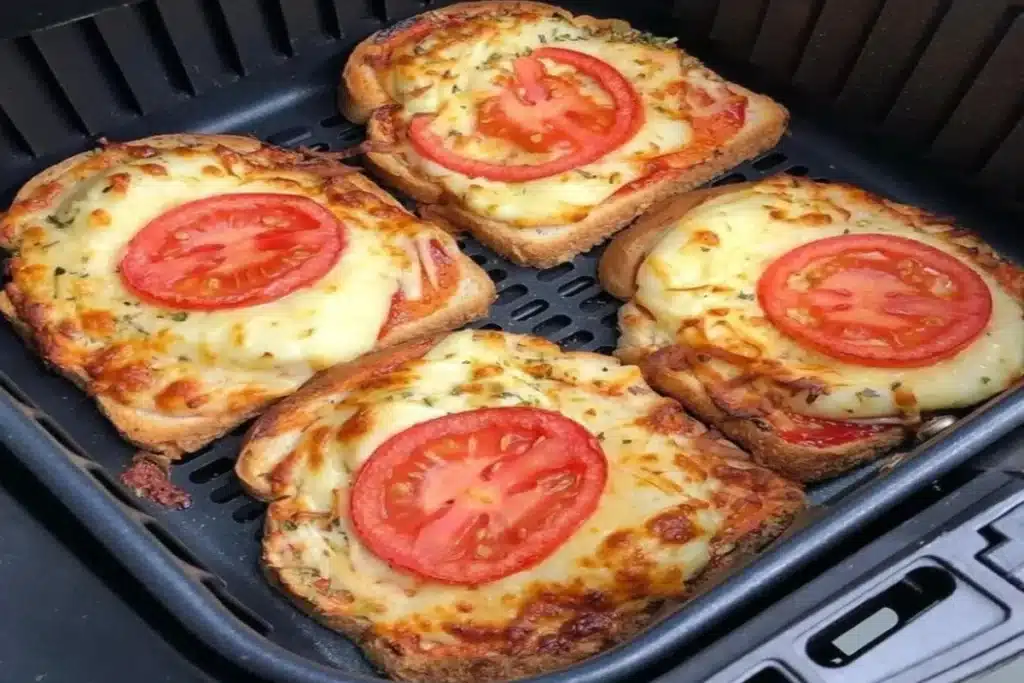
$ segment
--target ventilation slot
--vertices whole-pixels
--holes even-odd
[[[582,301],[579,306],[580,310],[585,313],[591,313],[613,304],[616,303],[616,299],[603,291],[598,294]]]
[[[196,451],[184,454],[180,459],[175,462],[174,467],[178,469],[182,469],[185,466],[201,460],[212,453],[218,442],[214,442],[214,444],[207,445]]]
[[[82,139],[85,129],[35,45],[30,38],[20,38],[15,40],[0,41],[0,62],[3,66],[3,75],[0,79],[0,104],[20,139],[24,140],[34,155],[39,156],[66,145],[70,139]]]
[[[790,167],[786,169],[785,173],[789,174],[789,175],[802,177],[807,175],[809,171],[808,167],[801,165],[796,165]]]
[[[495,308],[506,305],[524,296],[528,291],[527,287],[521,284],[517,284],[506,288],[499,293],[494,303]]]
[[[335,0],[314,0],[317,8],[321,24],[325,32],[332,38],[340,38],[343,34],[342,27],[334,1]],[[290,4],[290,0],[284,1]]]
[[[544,300],[536,299],[512,311],[510,316],[513,320],[520,321],[524,321],[534,317],[546,311],[551,305]]]
[[[232,460],[222,457],[198,468],[189,474],[189,480],[196,484],[204,484],[231,471],[234,464]]]
[[[273,626],[267,621],[244,605],[236,598],[228,592],[219,579],[208,578],[203,580],[203,584],[225,608],[246,625],[261,635],[268,636],[273,630]]]
[[[266,505],[260,502],[253,501],[245,504],[232,512],[232,519],[239,523],[249,523],[262,517],[266,509]]]
[[[572,321],[568,316],[562,315],[555,315],[545,320],[534,327],[532,331],[534,334],[545,337],[549,336],[569,326]]]
[[[98,14],[94,19],[96,29],[118,71],[125,81],[135,103],[141,113],[146,114],[165,107],[182,98],[189,92],[188,80],[183,66],[177,58],[169,37],[153,3],[142,3],[132,6],[115,8]]]
[[[486,255],[477,253],[469,256],[473,261],[479,265],[483,265],[488,261],[488,257]]]
[[[187,564],[204,572],[209,572],[206,567],[188,548],[156,522],[152,520],[147,520],[143,524],[146,529],[170,552],[178,559]]]
[[[587,330],[580,330],[558,341],[560,346],[567,350],[577,350],[588,344],[594,340],[594,334]]]
[[[243,496],[245,492],[243,488],[236,479],[231,479],[226,483],[210,492],[209,499],[216,504],[223,504],[231,501]]]
[[[564,263],[557,266],[537,272],[537,279],[542,282],[552,281],[560,278],[574,270],[574,265],[571,263]]]
[[[506,279],[508,275],[507,271],[501,268],[493,268],[495,269],[488,270],[487,273],[495,284],[499,283]]]
[[[571,297],[580,293],[596,284],[596,280],[591,277],[583,276],[574,279],[558,287],[557,291],[560,296],[567,297]]]

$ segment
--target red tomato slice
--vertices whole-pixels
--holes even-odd
[[[432,242],[430,252],[437,276],[437,288],[433,287],[424,272],[421,298],[414,300],[407,299],[400,288],[393,296],[389,314],[377,338],[382,338],[395,327],[407,321],[423,318],[440,308],[455,292],[458,282],[458,271],[451,257],[435,243]]]
[[[569,49],[548,47],[535,50],[530,56],[518,58],[514,64],[515,79],[497,96],[481,103],[478,114],[480,134],[510,140],[528,151],[539,152],[565,150],[559,157],[538,164],[508,165],[493,163],[465,156],[445,146],[445,141],[429,129],[434,117],[424,114],[414,116],[409,126],[409,140],[419,154],[449,169],[471,177],[482,177],[503,182],[522,182],[552,176],[593,162],[631,139],[644,123],[644,113],[640,98],[630,83],[613,67],[600,59]],[[612,107],[601,106],[585,95],[571,81],[547,74],[542,59],[570,66],[599,85],[612,101]]]
[[[826,448],[856,441],[876,435],[889,428],[892,425],[876,424],[868,424],[811,417],[790,413],[786,413],[782,419],[776,420],[775,431],[778,436],[788,442],[820,448]]]
[[[596,509],[607,478],[607,461],[597,441],[579,424],[557,413],[533,408],[488,408],[453,414],[424,422],[398,433],[379,446],[358,472],[350,497],[350,515],[357,534],[374,554],[396,567],[426,578],[453,584],[475,585],[500,579],[539,563],[571,536]]]
[[[226,194],[182,204],[163,213],[142,228],[128,244],[120,265],[120,273],[125,286],[143,299],[169,307],[188,310],[212,310],[244,307],[273,301],[315,282],[325,275],[339,259],[346,242],[344,228],[329,210],[308,198],[285,194]]]
[[[638,191],[650,185],[673,177],[692,167],[711,159],[721,147],[743,129],[746,118],[747,98],[722,86],[721,91],[714,96],[704,89],[684,81],[674,84],[673,93],[678,91],[691,126],[691,137],[684,149],[655,158],[648,162],[647,173],[617,190],[614,196]]]
[[[843,361],[877,367],[920,367],[953,356],[977,337],[989,322],[992,304],[989,288],[975,271],[951,255],[913,239],[876,234],[839,236],[818,240],[793,249],[769,265],[758,282],[758,298],[769,320],[780,330],[802,344]]]

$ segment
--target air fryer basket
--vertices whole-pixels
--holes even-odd
[[[641,28],[681,36],[683,45],[746,84],[766,88],[794,108],[792,128],[776,149],[717,180],[716,185],[782,172],[847,182],[960,219],[1020,263],[1024,245],[1011,228],[1011,212],[1020,211],[1024,179],[1012,173],[1024,158],[1021,86],[1024,79],[1024,25],[1009,2],[865,0],[640,0],[631,2],[558,2],[569,9],[625,18]],[[276,144],[338,149],[358,143],[363,133],[338,116],[334,102],[337,77],[348,49],[378,27],[425,9],[414,0],[147,0],[101,9],[111,1],[74,2],[47,2],[0,25],[0,137],[0,202],[5,205],[29,175],[105,137],[123,139],[179,131],[250,133]],[[351,643],[306,618],[264,582],[257,567],[263,505],[247,498],[231,472],[241,430],[188,458],[173,470],[173,479],[192,494],[193,506],[173,513],[136,499],[116,482],[132,453],[81,392],[44,369],[5,324],[0,327],[0,439],[186,627],[233,662],[272,681],[368,680],[374,674]],[[628,644],[541,681],[615,682],[682,654],[684,645],[943,473],[1024,422],[1024,393],[1016,391],[973,413],[951,431],[916,450],[914,458],[891,458],[810,490],[816,508],[801,527],[748,566]],[[616,301],[599,289],[594,271],[600,248],[559,267],[538,271],[514,266],[468,238],[462,246],[496,281],[499,292],[491,317],[475,326],[541,334],[569,348],[608,352],[614,347]]]

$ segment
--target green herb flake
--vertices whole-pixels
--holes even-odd
[[[880,396],[879,392],[876,391],[870,388],[866,388],[856,393],[859,399],[872,398],[876,398]]]
[[[981,379],[982,384],[988,384],[991,382],[991,378],[987,376],[982,376]]]
[[[179,312],[171,315],[170,318],[174,321],[178,322],[182,322],[186,320],[190,315],[186,312]]]

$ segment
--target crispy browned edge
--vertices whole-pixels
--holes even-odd
[[[788,120],[788,111],[773,100],[731,84],[765,112],[765,121],[746,131],[710,160],[674,177],[665,179],[623,196],[610,198],[593,209],[586,218],[573,224],[548,228],[522,228],[478,215],[460,205],[441,185],[417,174],[396,154],[372,153],[367,155],[368,167],[387,183],[421,202],[421,213],[426,217],[446,222],[456,229],[467,229],[482,242],[501,254],[522,265],[545,268],[567,261],[613,234],[658,201],[695,187],[774,146],[785,130]],[[368,122],[369,140],[386,140],[392,136],[385,119],[373,115],[375,111],[393,103],[378,81],[374,70],[367,60],[379,50],[375,34],[358,45],[345,67],[339,92],[339,104],[344,116],[357,123]],[[472,15],[486,14],[504,7],[526,7],[549,15],[574,16],[564,10],[541,2],[498,2],[458,3],[420,16],[458,13]],[[600,26],[626,26],[625,22],[580,16],[573,19],[578,23]]]
[[[139,410],[101,396],[95,396],[100,409],[127,441],[140,448],[177,459],[184,453],[194,451],[260,413],[266,404],[238,412],[214,416],[186,417],[168,417],[155,412]],[[469,321],[485,315],[495,295],[493,282],[475,262],[459,251],[457,261],[462,272],[458,291],[453,294],[448,305],[427,317],[395,327],[387,336],[378,342],[378,347],[385,347],[442,330],[453,329]],[[262,143],[254,138],[231,135],[166,134],[130,141],[125,144],[165,148],[191,144],[215,142],[240,152],[255,151]],[[35,342],[35,332],[27,322],[20,319],[6,293],[0,292],[0,311],[31,347],[35,349],[50,366],[88,393],[88,379],[80,370],[63,365],[51,354],[45,353]],[[74,156],[37,174],[20,189],[14,201],[18,201],[28,196],[41,185],[55,180],[98,150],[90,150]],[[360,188],[393,205],[401,206],[396,200],[365,176],[355,173],[346,177]]]
[[[751,452],[757,462],[792,480],[808,483],[827,479],[883,454],[905,440],[908,434],[905,427],[895,425],[865,439],[837,446],[822,448],[793,444],[762,428],[750,419],[733,417],[718,407],[696,375],[671,363],[672,346],[652,352],[647,349],[621,348],[615,353],[626,362],[638,364],[653,388],[680,401],[688,410],[703,421],[714,426]],[[664,235],[687,213],[702,203],[718,196],[747,189],[758,182],[748,182],[690,192],[662,203],[637,220],[635,224],[614,238],[604,253],[599,266],[599,279],[604,289],[620,299],[629,300],[635,292],[637,272],[643,261]]]
[[[264,548],[261,565],[267,580],[286,595],[298,607],[328,627],[339,631],[355,641],[374,664],[395,679],[434,683],[480,683],[515,679],[559,670],[625,641],[651,625],[665,610],[650,610],[620,618],[613,633],[604,643],[596,644],[591,640],[577,641],[572,648],[558,653],[528,654],[518,657],[488,656],[438,659],[425,655],[398,654],[384,639],[376,637],[368,625],[355,618],[332,615],[315,601],[303,597],[273,565]],[[286,428],[291,420],[299,418],[316,403],[329,400],[332,396],[374,376],[389,372],[406,361],[421,357],[444,337],[439,336],[397,346],[367,355],[352,363],[325,371],[309,382],[299,391],[271,407],[251,428],[245,439],[235,470],[247,491],[255,497],[270,501],[272,496],[265,474],[255,466],[259,459],[246,448],[252,442]],[[731,552],[713,559],[699,576],[691,580],[685,600],[713,585],[737,565],[754,555],[780,535],[805,505],[798,496],[780,503],[774,513],[765,517],[760,526],[738,540]]]

